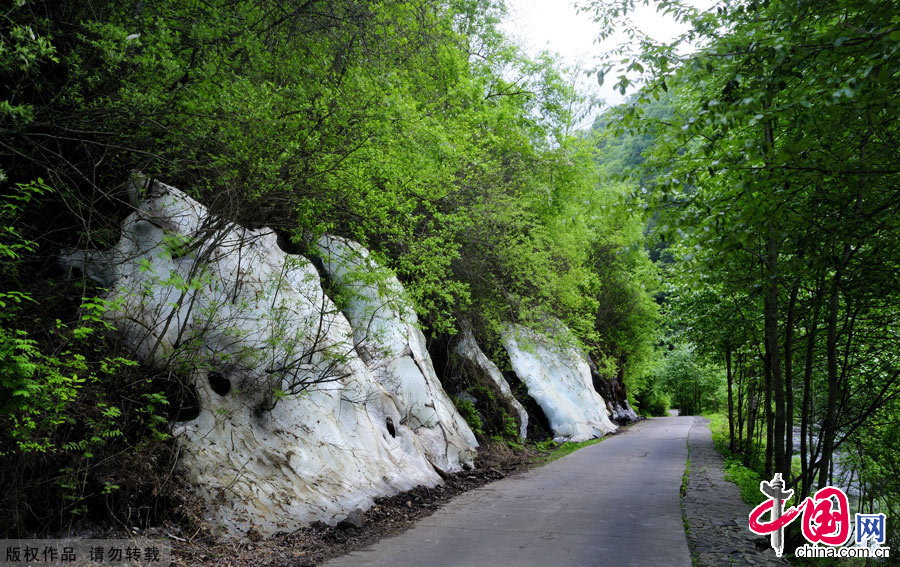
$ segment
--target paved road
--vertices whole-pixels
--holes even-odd
[[[463,494],[401,535],[383,540],[371,547],[327,562],[326,567],[388,566],[393,567],[557,567],[581,566],[690,567],[691,562],[683,525],[679,493],[686,460],[686,441],[693,417],[667,417],[643,421],[597,445],[587,447],[547,465]]]

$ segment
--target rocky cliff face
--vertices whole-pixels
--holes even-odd
[[[110,290],[106,297],[112,306],[105,316],[142,361],[175,369],[192,378],[198,390],[201,408],[199,418],[172,426],[182,448],[181,466],[208,505],[208,518],[227,535],[241,535],[251,528],[265,535],[314,521],[337,522],[353,510],[370,506],[374,497],[441,482],[435,467],[449,472],[472,460],[474,438],[433,375],[421,335],[400,308],[378,313],[378,326],[386,335],[376,341],[352,325],[323,291],[318,273],[306,258],[281,252],[272,231],[246,229],[209,214],[203,206],[174,188],[155,182],[140,181],[134,188],[141,198],[123,226],[122,237],[115,248],[101,253],[72,253],[63,257],[63,264],[80,268]],[[357,342],[366,346],[363,359],[357,352]],[[343,249],[354,250],[353,245],[335,240]]]
[[[616,424],[623,425],[639,420],[640,418],[632,407],[628,401],[624,384],[621,375],[608,379],[603,377],[600,373],[594,361],[588,358],[589,365],[594,389],[598,392],[605,401],[611,418]]]
[[[529,395],[537,401],[549,421],[555,441],[582,441],[607,434],[616,430],[616,425],[611,422],[605,400],[593,389],[590,367],[586,356],[574,348],[561,345],[557,341],[519,325],[509,325],[503,330],[502,337],[503,345],[510,357],[512,368],[528,389]]]

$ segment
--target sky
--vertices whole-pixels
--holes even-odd
[[[600,31],[599,24],[595,24],[588,13],[577,13],[574,0],[506,0],[508,15],[500,26],[502,31],[530,55],[534,56],[544,50],[559,53],[566,65],[586,70],[595,66],[597,57],[607,48],[620,42],[622,37],[613,37],[603,45],[598,45],[595,41]],[[655,8],[642,5],[636,8],[633,18],[643,32],[660,41],[670,41],[687,29],[666,16],[656,13]],[[613,106],[622,102],[626,98],[612,88],[614,80],[607,80],[602,87],[597,84],[595,77],[587,77],[582,73],[575,81],[580,91],[603,98],[608,106]],[[602,109],[596,109],[580,123],[587,126]],[[699,0],[693,4],[707,7],[713,4],[713,0]]]

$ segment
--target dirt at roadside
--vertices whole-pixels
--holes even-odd
[[[420,486],[410,491],[389,497],[377,499],[374,506],[363,514],[362,527],[357,527],[344,523],[334,527],[318,523],[287,534],[280,534],[267,539],[249,537],[258,541],[231,542],[219,542],[201,533],[194,536],[188,541],[174,541],[175,566],[255,567],[259,566],[304,567],[319,565],[329,559],[367,546],[383,538],[405,531],[418,519],[428,516],[458,494],[526,470],[537,454],[529,451],[515,453],[504,445],[488,445],[481,448],[473,470],[460,472],[446,477],[443,485],[432,488]]]

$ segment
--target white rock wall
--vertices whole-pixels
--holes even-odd
[[[455,425],[458,437],[466,434],[446,407],[446,396],[437,383],[403,382],[421,363],[422,340],[414,336],[415,359],[390,359],[383,365],[395,371],[388,392],[354,351],[351,325],[321,289],[317,272],[305,258],[280,251],[274,232],[249,230],[210,216],[203,206],[170,186],[142,181],[134,189],[146,196],[124,223],[122,237],[114,249],[101,253],[72,253],[61,258],[64,265],[80,268],[110,289],[107,297],[116,307],[105,315],[143,361],[177,368],[195,380],[202,408],[198,418],[172,426],[182,449],[180,464],[208,506],[207,519],[226,536],[240,536],[252,528],[264,535],[290,530],[316,520],[334,524],[356,508],[368,508],[375,497],[441,482],[431,462],[450,470],[472,455],[468,439],[445,449],[434,437],[423,435],[423,428],[438,431],[442,419]],[[428,399],[436,399],[438,409],[427,412]],[[289,392],[280,398],[275,391]]]
[[[339,237],[327,235],[318,239],[317,248],[323,262],[323,266],[339,297],[338,302],[352,327],[357,350],[381,385],[392,395],[403,417],[403,422],[412,429],[432,464],[445,473],[456,471],[473,460],[478,445],[474,435],[441,386],[426,348],[425,338],[419,327],[416,315],[405,298],[403,287],[394,274],[376,264],[366,249],[357,243]]]
[[[617,427],[610,421],[605,401],[593,388],[589,365],[584,355],[574,348],[562,346],[550,338],[540,335],[521,325],[508,325],[501,333],[503,345],[509,355],[512,367],[516,374],[526,385],[529,393],[541,407],[549,421],[555,441],[583,441],[615,431]]]

